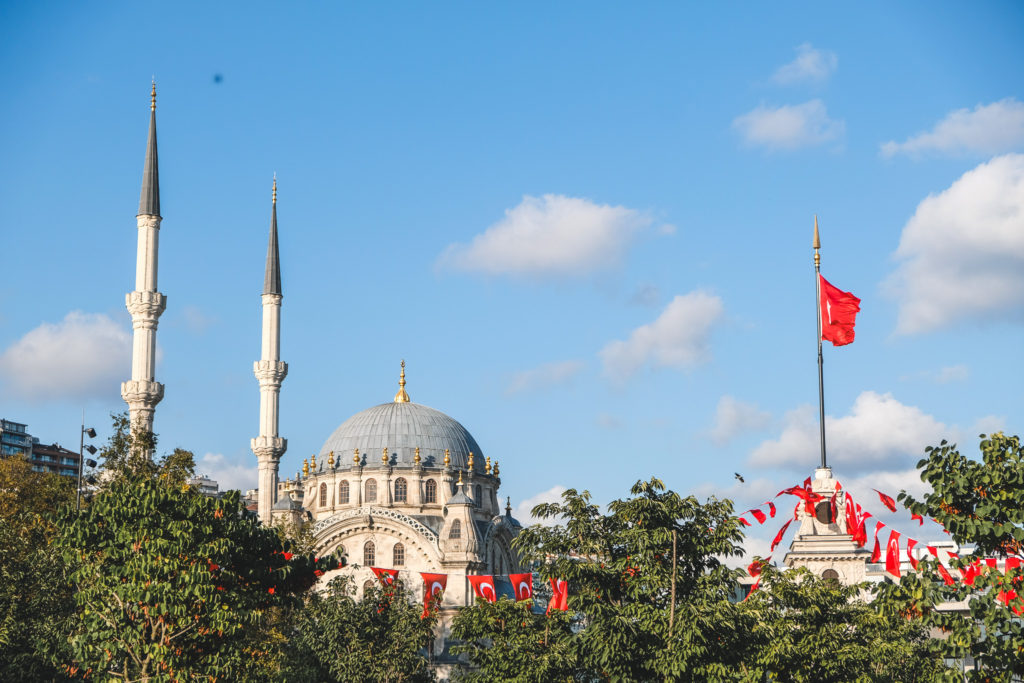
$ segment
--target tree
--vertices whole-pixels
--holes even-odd
[[[818,578],[805,569],[781,572],[769,565],[761,569],[761,586],[742,603],[741,610],[746,638],[738,653],[737,678],[750,681],[812,681],[819,683],[858,681],[933,681],[944,668],[931,645],[926,629],[918,622],[909,621],[901,615],[881,613],[861,598],[867,584],[845,586],[834,580]]]
[[[137,681],[167,681],[197,678],[247,680],[257,658],[266,653],[252,639],[272,607],[293,605],[323,571],[337,567],[337,560],[294,555],[273,531],[244,516],[236,491],[216,500],[173,482],[175,477],[148,476],[144,467],[116,475],[81,513],[68,509],[59,520],[60,533],[54,546],[71,569],[70,577],[74,585],[75,622],[68,638],[72,663],[67,666],[69,675]]]
[[[194,475],[195,469],[193,452],[177,447],[170,453],[155,461],[151,457],[156,448],[158,441],[157,435],[149,431],[132,429],[128,412],[111,414],[113,430],[106,444],[98,454],[102,461],[100,466],[107,480],[122,476],[131,478],[140,477],[158,477],[172,484],[183,484]]]
[[[967,571],[973,564],[979,571],[969,584],[966,579],[947,583],[933,560],[922,560],[916,573],[903,576],[899,583],[885,582],[878,587],[877,604],[884,611],[914,618],[925,626],[941,632],[944,636],[935,640],[934,648],[945,657],[965,661],[972,657],[979,665],[968,677],[972,680],[1003,680],[1024,675],[1024,627],[1018,614],[1024,613],[1024,588],[1021,568],[1003,572],[988,567],[982,558],[1024,558],[1024,457],[1019,438],[998,433],[980,440],[981,461],[960,455],[955,444],[942,441],[939,446],[926,448],[926,457],[917,463],[922,479],[932,487],[920,501],[903,491],[898,498],[914,513],[931,517],[943,525],[959,545],[975,546],[972,553],[952,560],[953,567]],[[966,602],[969,616],[938,607],[942,604]]]
[[[62,677],[59,668],[49,662],[65,655],[66,641],[63,628],[70,616],[71,591],[64,564],[52,557],[51,544],[58,531],[53,519],[55,510],[74,501],[74,480],[54,474],[34,472],[26,459],[13,456],[0,459],[0,680],[55,680]]]
[[[736,635],[737,612],[729,597],[740,571],[725,568],[720,558],[740,554],[742,534],[730,502],[711,499],[705,503],[667,490],[659,479],[636,482],[629,498],[613,501],[603,515],[586,492],[565,491],[562,503],[542,504],[532,510],[535,517],[561,519],[561,524],[549,527],[536,525],[522,531],[513,543],[522,557],[531,562],[544,581],[553,577],[569,580],[569,609],[579,615],[581,628],[574,638],[565,663],[576,667],[577,677],[602,680],[703,679],[723,678]]]
[[[361,602],[354,599],[355,589],[348,577],[335,577],[324,592],[315,592],[310,595],[303,610],[297,614],[297,630],[291,653],[291,671],[295,679],[324,683],[332,681],[374,681],[378,683],[418,683],[435,680],[426,658],[420,652],[432,640],[436,616],[420,619],[420,607],[410,603],[408,594],[400,580],[385,588],[376,586],[366,591]]]
[[[574,643],[573,618],[570,613],[554,610],[547,616],[534,610],[532,601],[516,602],[503,597],[492,603],[478,599],[475,606],[463,609],[456,616],[452,625],[452,635],[461,642],[451,648],[455,654],[466,654],[472,663],[472,667],[459,667],[454,679],[464,683],[489,683],[493,681],[506,681],[512,683],[552,683],[576,681],[581,667]]]

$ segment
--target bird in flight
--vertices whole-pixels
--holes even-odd
[[[738,473],[734,473],[735,478],[740,482],[743,483],[745,482],[744,478]]]

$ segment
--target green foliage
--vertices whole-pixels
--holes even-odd
[[[431,642],[436,616],[420,619],[421,607],[411,603],[401,580],[385,590],[378,586],[367,590],[361,602],[353,598],[355,590],[348,577],[337,577],[330,582],[327,590],[311,594],[304,609],[297,615],[297,629],[292,645],[289,680],[314,681],[321,683],[337,681],[374,681],[380,683],[421,683],[435,680],[426,658],[419,652]]]
[[[113,479],[80,514],[68,509],[59,520],[60,532],[54,547],[70,568],[74,588],[75,624],[69,636],[73,664],[68,667],[69,674],[127,680],[166,681],[208,677],[243,680],[262,651],[251,640],[270,608],[298,603],[297,595],[312,586],[316,572],[337,566],[336,560],[321,560],[318,566],[310,556],[292,555],[275,532],[244,516],[235,491],[220,499],[209,498],[159,475],[155,476],[119,476]]]
[[[857,681],[932,681],[944,669],[923,625],[901,615],[880,613],[860,598],[867,585],[844,586],[837,581],[818,578],[805,569],[783,572],[767,566],[762,569],[761,586],[741,606],[741,617],[748,637],[739,653],[737,678],[750,681],[808,681],[818,683]]]
[[[562,503],[538,505],[533,512],[536,517],[561,519],[562,523],[553,527],[534,526],[524,530],[513,543],[522,556],[534,565],[543,580],[559,577],[569,581],[569,608],[581,616],[583,627],[572,641],[572,658],[565,666],[576,666],[579,677],[607,680],[696,679],[718,677],[735,638],[736,607],[727,600],[740,571],[726,568],[720,558],[740,554],[741,533],[730,502],[711,499],[704,504],[666,489],[660,480],[635,483],[630,498],[611,502],[608,514],[602,514],[587,492],[565,491]]]
[[[916,573],[904,576],[898,584],[887,582],[879,586],[876,601],[879,609],[891,614],[904,614],[915,618],[923,625],[943,634],[933,644],[943,656],[963,661],[970,657],[981,663],[979,668],[968,675],[970,680],[1005,680],[1012,676],[1024,676],[1024,625],[1011,608],[1024,609],[1024,585],[1020,568],[1004,574],[985,567],[970,586],[960,581],[948,586],[937,573],[935,561],[923,561]],[[980,438],[981,461],[965,457],[944,441],[937,447],[926,449],[927,457],[918,463],[922,479],[933,487],[921,502],[902,491],[899,497],[912,512],[935,518],[944,525],[959,544],[976,546],[974,552],[953,562],[955,567],[965,567],[979,558],[997,556],[1021,558],[1024,535],[1024,457],[1018,436],[995,435]],[[938,607],[947,602],[966,602],[970,617]],[[1014,591],[1008,605],[998,599],[1000,591]],[[951,673],[947,680],[959,680]]]
[[[158,437],[151,432],[140,430],[132,430],[128,413],[124,412],[117,414],[111,414],[113,432],[99,454],[102,460],[101,469],[105,472],[107,481],[121,476],[133,479],[144,477],[158,477],[171,484],[181,484],[194,475],[195,469],[194,456],[192,452],[179,448],[155,461],[152,457],[157,445]]]
[[[576,672],[581,669],[575,649],[572,618],[570,613],[553,610],[549,616],[532,611],[532,601],[515,602],[503,597],[494,603],[478,600],[474,607],[461,610],[452,623],[452,635],[461,642],[451,648],[454,653],[467,655],[473,664],[472,668],[459,668],[454,679],[464,683],[489,683],[493,681],[506,681],[512,683],[552,683],[577,681]]]
[[[71,588],[66,578],[64,564],[54,560],[50,546],[57,532],[52,517],[57,508],[74,501],[74,480],[54,474],[33,472],[28,461],[20,457],[0,458],[0,680],[63,680],[60,669],[49,662],[66,656],[66,641],[63,630],[70,615]]]

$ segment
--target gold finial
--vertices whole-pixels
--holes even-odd
[[[333,469],[334,467],[335,462],[334,455],[334,451],[332,450],[329,454],[328,462],[328,466]]]
[[[490,456],[486,456],[485,468],[485,472],[486,474],[490,474],[492,469],[492,466]]]
[[[316,459],[316,455],[314,452],[311,456],[310,461],[311,468],[315,473],[317,466]]]
[[[450,465],[450,450],[446,447],[443,463],[446,468]]]
[[[359,465],[361,460],[360,455],[359,449],[357,447],[354,451],[353,459],[353,463],[358,466]]]
[[[820,239],[819,235],[817,215],[815,215],[814,226],[813,249],[814,247],[814,262],[817,270],[820,266],[820,255],[819,251],[820,247]]]
[[[388,452],[388,448],[384,447],[382,450],[381,460],[383,465],[387,465],[389,460]]]
[[[499,464],[497,460],[495,460],[493,468],[493,474],[496,478],[499,474]]]
[[[472,470],[474,466],[474,455],[472,451],[470,451],[468,457],[468,467],[471,471]]]
[[[273,178],[272,191],[272,203],[276,205],[277,190],[276,175],[275,171]]]
[[[461,486],[462,484],[463,486],[463,480],[462,471],[460,468],[459,473],[459,478],[457,484]]]
[[[152,80],[151,99],[151,112],[155,111],[156,101],[156,92],[155,79]]]
[[[506,514],[510,516],[511,516],[511,508],[510,497],[511,496],[507,497],[506,506]]]
[[[410,402],[410,399],[405,389],[406,382],[405,375],[405,362],[403,358],[401,362],[401,368],[399,385],[400,387],[394,398],[394,402],[401,403]]]
[[[420,448],[417,446],[415,449],[415,453],[414,460],[415,464],[419,465],[421,462]]]
[[[308,459],[304,459],[302,471],[304,476],[307,477],[309,476],[310,468],[309,464]]]

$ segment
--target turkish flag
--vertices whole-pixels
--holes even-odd
[[[854,342],[854,328],[856,315],[860,310],[860,299],[848,292],[843,291],[830,284],[824,277],[819,274],[820,296],[820,313],[822,340],[832,342],[833,346],[841,346]]]
[[[886,571],[898,579],[902,575],[900,574],[899,545],[900,533],[895,530],[891,530],[887,543],[886,562]]]
[[[770,513],[770,517],[774,518],[776,515],[776,507],[773,502],[769,501],[768,501],[764,504],[769,506]]]
[[[477,597],[482,598],[488,602],[495,602],[497,596],[496,595],[493,576],[489,575],[471,575],[467,577],[473,588],[474,592]]]
[[[399,570],[395,569],[388,569],[373,567],[370,568],[382,585],[388,586],[392,585],[397,577]]]
[[[775,549],[781,541],[789,526],[794,520],[790,519],[780,528],[772,542],[770,548],[770,552],[774,552]]]
[[[937,549],[932,546],[927,546],[927,551],[936,558],[937,564],[937,571],[943,579],[946,585],[952,585],[956,582],[943,565],[939,559]]]
[[[923,526],[923,518],[920,514],[916,514],[916,513],[911,515],[911,519],[919,522],[919,526]]]
[[[424,582],[424,609],[420,619],[426,619],[429,615],[430,607],[432,603],[436,604],[440,602],[446,586],[447,574],[421,573],[420,574]]]
[[[567,611],[568,607],[568,586],[566,580],[551,578],[550,581],[553,593],[548,605],[546,613],[553,609],[557,609],[563,611]]]
[[[918,567],[919,562],[913,553],[913,548],[916,546],[917,542],[915,539],[908,538],[907,543],[907,555],[912,567],[916,570]]]
[[[878,563],[881,557],[880,544],[878,534],[885,525],[881,521],[877,521],[874,536],[874,546],[870,561],[872,563]]]
[[[508,576],[514,590],[516,601],[531,600],[533,596],[532,573],[523,573],[519,574],[509,574]]]
[[[858,518],[855,504],[851,495],[846,491],[845,496],[846,524],[846,532],[855,538],[857,536]]]
[[[764,512],[760,510],[755,508],[755,509],[748,510],[757,520],[761,524],[765,523],[767,517]]]
[[[881,492],[876,489],[872,489],[878,494],[881,501],[890,511],[895,512],[897,511],[895,500],[891,497]]]

